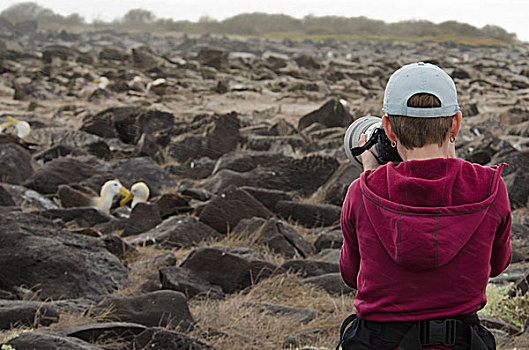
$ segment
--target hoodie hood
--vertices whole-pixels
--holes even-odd
[[[457,255],[480,226],[498,191],[503,165],[486,167],[455,158],[437,159],[404,161],[397,166],[390,163],[374,171],[361,173],[360,186],[364,199],[365,209],[375,232],[390,258],[405,269],[416,271],[422,271],[437,268],[447,264]]]

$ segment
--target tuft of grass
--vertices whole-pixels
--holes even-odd
[[[337,343],[339,328],[343,319],[353,312],[353,303],[354,299],[353,295],[332,296],[318,287],[307,285],[302,285],[300,279],[297,275],[289,273],[266,279],[256,284],[249,290],[228,296],[223,300],[190,300],[190,308],[199,326],[193,332],[195,336],[200,337],[206,334],[220,334],[220,336],[206,337],[207,341],[220,350],[240,348],[243,343],[245,349],[276,349],[281,348],[285,339],[289,336],[295,336],[303,340],[306,345],[319,348],[334,348]],[[248,302],[257,302],[270,303],[290,307],[304,308],[309,307],[314,309],[319,313],[314,320],[304,325],[295,321],[287,315],[271,315],[253,308],[241,306]]]
[[[0,344],[6,343],[13,339],[17,338],[17,337],[23,333],[33,331],[33,328],[25,327],[17,327],[7,330],[0,330]],[[5,345],[2,345],[0,350],[17,350],[13,347],[8,345],[3,344]]]
[[[489,317],[501,320],[515,325],[523,329],[525,323],[529,318],[529,293],[524,295],[518,295],[510,299],[507,294],[510,286],[497,286],[493,284],[489,284],[487,287],[487,304],[484,309],[479,312],[479,313]]]

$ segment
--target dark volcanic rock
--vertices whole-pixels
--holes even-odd
[[[232,293],[241,290],[251,285],[251,281],[250,270],[251,266],[249,261],[233,254],[227,253],[215,248],[200,248],[193,251],[180,266],[193,271],[196,275],[212,284],[220,286],[225,293]]]
[[[149,157],[138,157],[116,162],[110,162],[102,166],[102,170],[111,172],[116,177],[123,181],[124,185],[132,184],[136,182],[145,181],[149,188],[153,190],[153,194],[161,190],[165,187],[175,187],[176,183],[169,174],[165,171],[153,160]]]
[[[125,268],[114,255],[108,252],[100,241],[95,238],[71,234],[64,231],[54,223],[33,214],[13,212],[6,216],[0,217],[0,269],[2,276],[0,280],[0,289],[9,291],[21,285],[31,288],[38,286],[39,298],[43,299],[48,298],[58,299],[65,298],[75,298],[94,295],[104,295],[117,288],[117,284],[127,283],[127,273]]]
[[[26,301],[18,301],[0,300],[0,329],[7,329],[14,328],[18,326],[27,326],[32,327],[36,325],[48,326],[53,323],[57,322],[59,319],[59,315],[56,309],[49,305],[40,302]]]
[[[106,322],[104,323],[97,323],[58,329],[57,332],[69,337],[74,337],[84,341],[92,343],[99,342],[103,342],[108,339],[115,339],[117,338],[129,342],[133,341],[136,336],[148,328],[139,324],[120,322]]]
[[[180,162],[184,162],[206,156],[212,159],[217,159],[224,154],[235,150],[239,142],[240,138],[239,132],[240,122],[236,113],[233,112],[228,114],[208,116],[198,120],[193,123],[195,126],[192,132],[185,133],[173,138],[168,148],[168,155],[174,158]]]
[[[98,308],[103,309],[111,307],[113,311],[113,317],[123,322],[130,322],[152,327],[160,326],[163,327],[178,327],[186,331],[194,322],[193,318],[189,310],[185,295],[179,292],[163,290],[137,296],[125,298],[111,297],[98,304]]]
[[[341,248],[343,241],[343,237],[342,232],[340,226],[332,227],[330,229],[326,229],[319,233],[319,235],[314,244],[315,248],[316,248],[316,252],[320,252],[324,249],[332,249]]]
[[[344,284],[342,279],[340,273],[329,273],[321,275],[307,278],[302,280],[302,284],[313,284],[318,286],[326,290],[329,294],[336,295],[352,293],[355,291],[351,289]]]
[[[0,144],[0,177],[4,183],[5,182],[19,185],[32,176],[34,172],[32,164],[32,160],[30,152],[26,149],[15,143],[7,143],[5,144]]]
[[[313,251],[312,245],[308,242],[293,228],[274,218],[267,220],[255,217],[250,219],[244,219],[240,221],[231,234],[236,237],[250,237],[257,243],[261,243],[267,245],[271,250],[288,258],[291,258],[297,255],[303,257],[309,256]]]
[[[43,49],[42,54],[42,60],[46,63],[52,63],[54,58],[58,58],[65,61],[70,60],[75,58],[79,53],[76,49],[72,48],[62,45],[49,45]]]
[[[130,240],[129,243],[136,245],[145,245],[160,244],[166,247],[188,248],[204,240],[211,239],[218,239],[223,236],[207,225],[199,221],[195,217],[189,216],[175,216],[165,220],[156,227]]]
[[[219,286],[211,284],[207,281],[196,274],[193,271],[183,267],[166,267],[159,270],[161,284],[163,288],[178,291],[184,293],[188,298],[192,298],[197,295],[207,296],[209,298],[223,298],[224,294],[222,290]]]
[[[190,198],[176,193],[165,193],[153,200],[158,207],[160,215],[164,219],[169,216],[187,213],[193,211],[193,209],[189,204]]]
[[[65,157],[48,162],[32,176],[26,181],[25,186],[43,194],[52,194],[57,192],[59,185],[64,184],[77,183],[98,174],[103,175],[104,173],[96,169],[92,166],[75,158]]]
[[[329,204],[310,203],[290,201],[279,201],[276,205],[275,212],[281,217],[286,220],[290,220],[291,219],[307,227],[324,226],[328,226],[338,223],[340,218],[341,207],[335,205]]]
[[[245,306],[257,308],[261,310],[270,314],[281,316],[288,316],[293,319],[301,323],[307,323],[315,319],[318,313],[316,310],[309,308],[295,308],[272,304],[266,303],[255,303],[250,302],[242,304]]]
[[[100,51],[98,56],[99,60],[105,60],[122,62],[127,61],[130,59],[130,55],[118,49],[109,47],[105,47],[107,48],[104,48]]]
[[[353,119],[340,100],[331,100],[318,109],[304,116],[299,120],[298,127],[299,130],[303,130],[312,124],[317,122],[328,127],[334,127],[341,126],[345,127],[350,125]]]
[[[153,132],[167,128],[173,125],[175,116],[169,113],[156,110],[151,110],[135,107],[113,107],[104,110],[94,115],[89,115],[84,118],[81,130],[103,137],[119,137],[124,143],[136,144],[142,134],[152,134]]]
[[[215,350],[215,348],[202,341],[181,333],[167,329],[157,328],[151,328],[146,330],[138,336],[136,338],[134,344],[137,349],[163,350],[172,349],[208,350]]]
[[[246,192],[234,187],[230,187],[209,201],[201,211],[199,217],[200,221],[204,222],[219,232],[226,233],[231,228],[235,227],[241,219],[256,217],[268,218],[274,215],[260,202]]]
[[[309,260],[291,260],[284,263],[281,268],[287,271],[291,270],[296,273],[300,273],[301,277],[308,277],[317,276],[329,273],[334,273],[339,272],[339,265],[336,263],[330,263],[321,261]]]
[[[215,161],[207,157],[203,157],[198,159],[192,160],[181,165],[169,165],[164,167],[164,169],[173,175],[184,178],[193,179],[201,179],[209,177],[212,173],[214,169],[215,165]]]
[[[140,156],[146,156],[150,157],[158,163],[161,164],[165,162],[165,157],[162,148],[158,145],[153,137],[148,134],[144,133],[139,139],[136,145],[136,153]]]
[[[50,350],[101,350],[100,346],[93,345],[72,337],[62,337],[51,334],[35,332],[23,332],[15,338],[6,343],[16,349],[27,349]]]
[[[292,200],[292,196],[285,192],[280,190],[268,189],[247,186],[243,186],[239,188],[247,192],[259,201],[270,210],[273,211],[277,203],[282,200]]]
[[[248,172],[258,167],[270,167],[278,163],[279,159],[285,161],[289,158],[279,153],[251,151],[245,151],[243,152],[231,152],[224,155],[217,160],[213,173],[215,174],[224,169],[228,169],[233,171],[242,173],[244,172]]]
[[[149,230],[153,228],[162,222],[159,210],[157,205],[153,203],[138,203],[132,210],[129,218],[125,227],[122,237],[125,237],[139,234]]]
[[[357,178],[358,178],[363,171],[363,169],[361,165],[354,161],[348,161],[348,162],[341,164],[337,170],[321,188],[321,190],[324,194],[325,202],[336,205],[341,206],[342,204],[350,184]]]
[[[136,249],[126,241],[122,240],[120,236],[114,235],[106,235],[100,238],[104,243],[107,250],[116,256],[120,259],[123,259],[127,257],[136,252]]]
[[[214,176],[201,182],[205,188],[213,192],[217,192],[222,191],[230,185],[241,186],[248,186],[286,191],[298,191],[302,196],[307,196],[313,193],[321,186],[326,183],[339,166],[338,160],[330,157],[315,155],[317,156],[308,156],[300,159],[286,158],[278,158],[275,164],[268,167],[257,167],[250,171],[244,173],[240,173],[225,169],[220,171]]]
[[[44,217],[52,220],[56,219],[60,219],[64,222],[75,221],[79,225],[83,227],[91,227],[98,224],[105,223],[111,220],[113,218],[111,216],[102,212],[95,208],[89,207],[82,207],[78,208],[67,208],[49,209],[37,212],[40,215]]]
[[[54,202],[35,191],[21,186],[4,183],[5,184],[0,184],[0,186],[7,191],[17,207],[21,207],[25,205],[31,208],[36,209],[57,209],[58,207]],[[8,200],[5,197],[4,200]]]
[[[4,187],[0,185],[0,206],[14,206],[16,205],[13,199],[10,194]]]
[[[212,67],[218,70],[221,70],[229,67],[228,54],[226,51],[221,48],[208,46],[201,48],[197,55],[197,59],[201,64]]]
[[[83,123],[80,130],[96,135],[107,138],[119,137],[116,130],[114,124],[113,114],[106,111],[100,113],[95,115],[88,115],[83,118]]]

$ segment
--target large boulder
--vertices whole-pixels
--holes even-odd
[[[27,349],[50,350],[101,350],[100,347],[80,340],[76,338],[58,336],[53,334],[36,332],[23,332],[6,343],[14,349]]]
[[[339,222],[341,211],[341,207],[336,205],[330,204],[313,203],[290,201],[280,201],[276,204],[275,211],[281,218],[288,220],[293,220],[306,227],[329,226]]]
[[[298,129],[302,130],[314,123],[319,123],[328,127],[335,127],[340,126],[345,127],[350,125],[353,119],[345,107],[347,105],[341,100],[330,100],[317,110],[314,111],[302,117],[298,123]]]
[[[135,338],[134,345],[135,349],[163,350],[170,349],[182,349],[205,350],[215,350],[215,348],[204,342],[198,339],[196,339],[185,334],[171,330],[160,328],[150,328],[141,333]]]
[[[105,173],[103,171],[99,171],[93,166],[75,158],[67,157],[63,157],[48,162],[25,182],[25,186],[43,194],[53,194],[57,192],[59,185],[66,184],[76,183],[89,178],[95,175],[101,175]]]
[[[109,172],[113,174],[113,176],[120,179],[125,186],[130,186],[134,183],[142,181],[146,183],[151,190],[153,195],[160,192],[163,188],[174,187],[177,185],[174,179],[158,164],[151,157],[137,157],[115,162],[109,162],[99,168],[103,171]]]
[[[98,304],[97,308],[103,310],[111,310],[114,318],[122,322],[128,322],[135,323],[151,327],[161,326],[162,327],[177,327],[183,330],[187,330],[193,325],[194,321],[189,309],[185,295],[179,292],[167,290],[161,290],[137,296],[129,297],[110,297]]]
[[[102,323],[95,323],[56,329],[58,334],[70,337],[74,337],[87,342],[93,343],[106,341],[110,338],[119,338],[119,340],[129,342],[133,341],[136,336],[147,329],[147,327],[142,325],[132,323],[120,322],[106,322]]]
[[[213,170],[213,175],[224,169],[228,169],[233,171],[242,173],[251,171],[258,167],[270,167],[278,163],[279,159],[286,162],[289,158],[279,153],[252,151],[246,151],[240,152],[231,152],[224,155],[218,159]]]
[[[253,259],[249,256],[241,255],[236,252],[220,248],[199,248],[190,253],[186,259],[180,266],[192,271],[196,275],[214,285],[220,286],[225,293],[231,293],[239,291],[249,286],[254,282],[275,272],[276,267],[257,259]]]
[[[199,276],[191,270],[183,267],[166,267],[159,270],[160,279],[163,288],[178,291],[184,293],[188,298],[192,298],[197,295],[204,296],[210,298],[223,298],[224,294],[222,290],[218,285],[214,285]]]
[[[272,211],[275,209],[277,202],[284,200],[292,200],[292,196],[286,192],[279,190],[261,188],[248,186],[243,186],[239,188],[247,192],[262,203],[267,208]]]
[[[0,289],[11,291],[20,286],[28,288],[37,288],[39,298],[43,299],[50,298],[56,299],[67,298],[75,298],[98,295],[105,295],[114,290],[121,284],[125,284],[128,280],[126,269],[115,256],[108,252],[103,243],[95,238],[71,234],[63,230],[56,224],[46,219],[30,213],[13,212],[8,215],[0,216]]]
[[[192,216],[174,216],[165,220],[154,228],[132,239],[129,239],[128,242],[134,245],[139,245],[143,246],[155,244],[159,244],[165,247],[187,248],[191,247],[204,240],[211,239],[218,239],[223,236],[211,227],[198,220]]]
[[[197,60],[202,64],[206,66],[212,67],[218,70],[221,70],[229,67],[228,52],[221,48],[209,46],[205,46],[207,47],[202,47],[199,51],[197,55]]]
[[[130,55],[123,51],[116,48],[109,47],[105,47],[100,51],[98,56],[99,60],[101,60],[114,61],[119,63],[123,63],[129,60],[130,59]]]
[[[313,193],[321,186],[326,183],[339,166],[338,161],[331,157],[315,155],[311,155],[299,159],[278,157],[275,164],[267,166],[258,166],[250,171],[242,173],[237,172],[227,169],[220,170],[218,173],[202,182],[203,186],[208,190],[215,193],[223,190],[231,185],[240,186],[248,186],[286,191],[295,191],[303,196],[307,196]]]
[[[355,292],[351,288],[347,287],[344,283],[339,272],[329,273],[321,275],[306,278],[302,280],[303,284],[315,285],[322,288],[330,294],[333,295],[349,294]]]
[[[325,203],[333,204],[339,206],[341,206],[350,185],[355,179],[359,177],[363,170],[362,166],[355,161],[349,161],[342,164],[329,179],[320,189],[324,194]]]
[[[22,186],[14,185],[4,183],[0,185],[3,190],[5,190],[6,196],[2,198],[1,202],[5,204],[11,205],[11,201],[15,203],[12,204],[20,208],[24,206],[37,210],[42,209],[57,209],[58,207],[56,203],[35,191]]]
[[[190,127],[189,131],[172,138],[168,147],[168,156],[177,160],[183,162],[203,157],[208,157],[212,159],[217,159],[224,154],[235,150],[240,140],[239,129],[241,125],[236,112],[227,114],[208,116],[201,116],[197,117]]]
[[[33,327],[39,325],[47,326],[58,321],[59,319],[59,315],[56,309],[52,306],[40,302],[30,301],[18,301],[0,300],[0,329],[10,329],[19,326],[24,326]]]
[[[249,238],[257,243],[263,244],[269,247],[272,251],[289,258],[296,256],[306,257],[313,253],[313,246],[307,241],[293,228],[274,218],[266,220],[262,218],[254,217],[255,218],[241,220],[237,226],[233,230],[231,236]]]
[[[174,115],[170,113],[156,110],[148,110],[143,108],[133,107],[111,107],[100,112],[94,115],[87,115],[83,120],[83,124],[81,130],[103,137],[119,137],[123,142],[131,144],[136,144],[143,133],[150,134],[157,131],[171,127],[174,122]]]
[[[286,271],[291,271],[295,273],[299,273],[303,277],[312,277],[326,274],[331,273],[339,273],[339,267],[338,263],[330,263],[322,261],[310,260],[303,260],[290,260],[284,263],[281,268]]]
[[[64,61],[70,60],[74,60],[80,53],[75,49],[67,46],[61,45],[50,45],[45,47],[42,51],[42,59],[45,63],[50,64],[56,58],[60,59]]]
[[[132,209],[131,213],[121,237],[133,236],[142,233],[151,229],[155,227],[162,222],[159,210],[156,204],[152,203],[138,203]]]
[[[526,207],[528,205],[529,191],[529,153],[528,149],[523,151],[512,151],[500,152],[495,155],[490,162],[492,164],[496,164],[504,162],[509,165],[503,169],[502,176],[507,184],[507,188],[511,205],[514,208]]]
[[[6,143],[4,144],[0,144],[0,177],[4,183],[5,182],[19,185],[32,176],[34,172],[32,161],[32,157],[29,151],[16,143]]]
[[[237,188],[232,186],[216,196],[207,203],[201,211],[199,217],[200,221],[212,227],[219,232],[225,233],[236,226],[242,219],[256,217],[269,218],[274,215],[264,205],[246,192]]]

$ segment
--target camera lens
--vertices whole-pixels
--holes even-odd
[[[347,156],[350,160],[355,160],[362,164],[361,156],[354,156],[351,151],[352,148],[357,147],[360,140],[362,134],[366,134],[366,140],[369,140],[375,131],[382,126],[382,119],[379,117],[367,115],[356,120],[350,125],[345,134],[344,141],[344,146],[345,152]],[[376,155],[378,154],[377,145],[375,144],[370,150]]]

